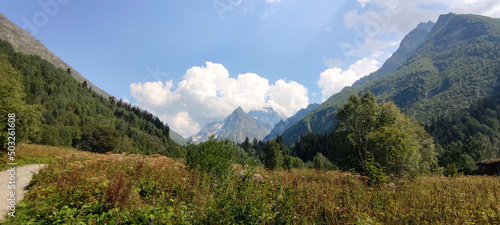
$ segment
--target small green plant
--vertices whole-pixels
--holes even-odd
[[[461,175],[462,174],[458,172],[458,169],[455,163],[449,163],[451,164],[447,164],[446,169],[446,175],[450,177],[456,177]]]
[[[373,159],[373,157],[369,157],[366,163],[366,169],[367,175],[370,179],[369,180],[369,184],[371,185],[376,184],[387,183],[387,177],[380,164]]]

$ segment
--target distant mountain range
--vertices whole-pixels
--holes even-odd
[[[250,116],[243,111],[241,107],[239,107],[235,110],[222,121],[214,122],[207,124],[201,131],[194,135],[190,138],[193,142],[198,143],[207,141],[211,135],[218,139],[225,139],[241,143],[247,137],[251,140],[255,138],[258,140],[261,140],[271,131],[272,127],[269,123],[263,122],[255,118]],[[267,118],[263,121],[271,121],[269,116],[262,116],[267,114],[252,113],[261,115],[262,118]]]
[[[190,137],[190,140],[196,143],[207,141],[209,137],[213,135],[215,138],[231,140],[239,143],[243,142],[247,137],[251,140],[256,139],[266,141],[274,138],[279,135],[289,127],[306,115],[320,105],[318,104],[310,104],[308,107],[300,110],[293,116],[285,120],[285,118],[281,116],[271,108],[266,108],[262,111],[250,111],[249,113],[245,113],[240,107],[222,121],[213,122],[208,124],[196,134]]]
[[[433,120],[442,116],[452,115],[466,109],[479,100],[491,95],[498,86],[500,74],[500,19],[491,18],[477,15],[459,15],[450,13],[440,16],[436,24],[428,23],[420,24],[403,39],[398,50],[385,63],[379,70],[359,80],[351,87],[344,88],[341,92],[335,94],[317,108],[286,130],[281,136],[286,144],[291,144],[303,135],[309,133],[320,133],[332,131],[337,123],[335,116],[335,110],[345,103],[351,94],[361,95],[367,91],[374,93],[380,101],[394,101],[406,115],[422,124],[428,124]]]
[[[284,119],[286,119],[285,117],[281,116],[275,111],[272,108],[268,107],[270,108],[265,108],[261,111],[256,110],[250,111],[246,114],[249,116],[269,125],[270,127],[274,127],[278,122]]]

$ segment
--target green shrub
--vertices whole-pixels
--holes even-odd
[[[93,152],[102,153],[114,150],[117,146],[120,139],[120,135],[113,126],[93,126],[88,128],[83,132],[81,140],[79,144],[80,149]]]
[[[323,154],[319,153],[317,153],[317,154],[313,159],[313,161],[314,169],[319,170],[335,170],[336,168],[336,166],[329,161]]]
[[[446,168],[446,172],[445,170],[447,176],[454,177],[458,176],[461,174],[458,171],[458,169],[455,163],[449,163],[451,164],[447,164]]]
[[[186,147],[187,151],[186,158],[186,165],[191,169],[197,170],[201,173],[207,173],[214,176],[219,177],[223,177],[227,175],[231,168],[233,163],[233,156],[235,147],[227,141],[220,141],[213,138],[215,137],[211,137],[208,141],[198,145],[190,144]]]

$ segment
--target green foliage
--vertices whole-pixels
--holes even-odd
[[[314,169],[319,170],[335,170],[337,169],[323,154],[319,153],[313,158]]]
[[[36,104],[30,105],[26,103],[26,97],[24,85],[21,83],[22,79],[22,75],[11,66],[6,56],[0,55],[0,132],[0,149],[3,149],[7,142],[8,135],[7,132],[8,128],[13,128],[15,133],[10,140],[18,144],[25,142],[29,142],[34,137],[38,130],[42,119],[40,111],[40,105]],[[8,126],[8,115],[14,114],[13,119],[13,123],[9,123],[16,127],[12,127]]]
[[[458,171],[458,169],[455,163],[451,163],[446,166],[445,174],[448,176],[453,177],[459,176],[461,174]]]
[[[341,140],[341,147],[347,156],[342,165],[343,168],[358,168],[367,173],[380,172],[374,171],[379,165],[384,168],[386,173],[399,177],[407,175],[425,174],[437,171],[437,161],[432,138],[428,135],[422,127],[406,118],[392,102],[380,104],[376,103],[375,95],[368,92],[361,98],[353,94],[349,101],[338,111],[337,116],[339,123],[335,131],[335,135]],[[367,168],[368,158],[373,158],[374,162],[370,162],[371,169]],[[353,165],[352,159],[356,159],[358,166]]]
[[[114,127],[110,126],[95,126],[87,128],[82,134],[82,137],[80,141],[79,146],[82,150],[100,153],[104,153],[106,152],[115,150],[119,142],[120,136]]]
[[[453,142],[445,146],[440,148],[439,157],[439,163],[444,166],[448,165],[453,164],[461,171],[467,174],[470,174],[478,168],[475,163],[496,157],[495,150],[488,138],[480,133],[479,133],[465,141],[465,144],[460,141]]]
[[[235,151],[236,147],[232,145],[229,141],[220,141],[216,139],[212,135],[207,142],[201,143],[197,145],[191,143],[186,147],[187,151],[185,159],[187,166],[191,169],[197,170],[201,173],[207,173],[216,177],[222,178],[228,175],[231,170],[233,162],[232,158]]]
[[[282,153],[281,145],[275,140],[274,140],[267,142],[264,151],[264,158],[263,163],[265,168],[271,170],[281,170],[283,166],[284,162],[283,151]]]
[[[214,192],[215,207],[211,208],[206,219],[201,222],[203,224],[262,224],[266,223],[277,224],[291,224],[294,220],[295,208],[297,204],[294,193],[290,188],[283,187],[279,184],[275,185],[265,182],[254,180],[255,170],[251,167],[245,167],[240,176],[233,176],[225,180],[217,186]]]
[[[366,172],[368,177],[370,178],[369,183],[371,185],[385,183],[387,183],[387,177],[382,167],[379,163],[375,161],[373,157],[368,157],[368,159],[366,163]]]
[[[300,158],[292,156],[285,156],[284,164],[284,168],[289,171],[294,168],[304,168],[304,163]]]

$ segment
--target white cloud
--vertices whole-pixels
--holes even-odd
[[[200,127],[198,123],[194,122],[187,112],[183,111],[181,111],[171,119],[169,120],[172,121],[170,126],[173,128],[175,127],[174,131],[178,132],[181,134],[190,134],[198,132],[200,129]],[[166,118],[169,118],[169,115],[165,115]]]
[[[381,63],[377,59],[381,54],[374,54],[369,57],[364,58],[351,65],[348,69],[344,70],[340,68],[336,67],[332,68],[326,70],[320,74],[320,78],[318,82],[318,86],[322,89],[322,101],[326,101],[330,96],[341,91],[344,87],[352,85],[356,81],[362,77],[370,73],[376,71],[380,67]]]
[[[308,105],[307,88],[293,81],[278,80],[274,85],[270,85],[268,80],[254,73],[241,74],[234,78],[230,77],[227,69],[221,64],[207,62],[205,67],[193,67],[187,70],[182,80],[174,88],[173,81],[161,82],[131,83],[130,88],[130,95],[136,99],[138,106],[147,110],[157,112],[161,119],[169,124],[173,130],[186,137],[196,133],[201,127],[210,122],[221,120],[240,105],[246,112],[253,110],[260,110],[269,106],[282,115],[289,116]]]
[[[274,85],[270,87],[268,104],[276,111],[280,114],[289,117],[291,116],[300,109],[307,107],[309,100],[307,96],[308,89],[298,83],[293,81],[287,82],[281,79],[276,81]]]
[[[147,102],[153,105],[162,105],[173,100],[177,97],[171,93],[170,90],[173,86],[172,80],[165,82],[165,86],[161,81],[154,82],[138,83],[134,83],[130,85],[131,95],[140,101],[138,103]]]

